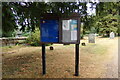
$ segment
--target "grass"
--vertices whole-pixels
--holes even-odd
[[[13,46],[8,46],[0,47],[4,53],[5,52],[9,51],[23,47],[22,45],[15,45]]]
[[[31,51],[30,53],[28,52],[16,54],[15,53],[11,54],[4,54],[3,61],[3,74],[2,74],[4,78],[11,77],[11,78],[13,77],[17,78],[18,77],[23,77],[21,78],[28,77],[38,77],[36,76],[41,77],[37,75],[41,74],[41,73],[37,71],[40,70],[41,72],[41,63],[40,65],[41,60],[40,59],[41,55],[39,55],[41,50],[38,49],[38,47],[35,51]],[[67,46],[61,47],[60,47],[57,45],[55,45],[56,50],[52,51],[49,50],[49,47],[47,47],[47,56],[49,60],[47,60],[48,63],[56,63],[57,58],[59,59],[58,61],[58,63],[60,59],[61,61],[63,57],[64,59],[64,62],[69,62],[66,57],[70,55],[71,55],[71,51],[74,53],[73,51],[74,51],[74,46],[74,45]],[[99,46],[95,44],[89,44],[85,47],[81,47],[82,53],[83,51],[85,55],[87,53],[95,54],[103,54],[105,52],[105,48],[103,46]],[[16,48],[17,49],[21,47],[17,46],[15,47],[15,46],[10,49],[15,49]],[[68,53],[67,55],[65,50],[69,50],[70,48],[73,49],[73,50],[67,51],[69,54]],[[68,71],[68,72],[72,70],[69,70],[69,66],[68,69],[66,67],[66,71]],[[62,68],[57,70],[59,72],[57,73],[62,72],[58,70],[61,70]],[[5,51],[6,50],[10,50],[8,49],[7,48],[9,47],[6,47]],[[70,56],[72,57],[68,57],[72,59],[74,57]],[[53,66],[51,67],[54,67],[55,64],[52,64]],[[50,73],[51,73],[55,70],[52,71],[51,69]],[[22,75],[25,74],[26,74],[27,72],[27,75]],[[102,48],[102,53],[101,51]],[[89,49],[89,53],[88,53],[88,52]],[[65,63],[60,63],[63,64]],[[60,46],[62,46],[61,44]],[[61,55],[62,57],[60,57]],[[50,64],[48,64],[50,65],[52,65]],[[66,49],[63,49],[64,48]],[[59,52],[60,51],[62,52]],[[48,53],[49,52],[51,53]],[[52,54],[54,55],[51,55]]]
[[[33,66],[35,66],[39,63],[37,62],[36,61],[37,55],[34,55],[34,53],[29,53],[31,54],[27,53],[25,54],[19,54],[15,55],[17,54],[11,56],[10,54],[5,54],[4,56],[5,56],[5,57],[3,57],[3,73],[4,77],[9,77],[7,76],[12,77],[16,77],[23,76],[23,74],[28,73],[34,74],[30,71],[34,71],[35,67]],[[9,55],[7,56],[6,56],[5,55]],[[25,75],[24,76],[25,78]]]
[[[42,73],[41,54],[41,47],[21,46],[12,46],[10,49],[7,45],[7,47],[3,47],[3,52],[7,52],[4,54],[3,55],[3,65],[2,63],[3,68],[3,72],[2,74],[4,78],[63,78],[61,77],[66,78],[66,77],[69,78],[70,77],[74,78],[73,74],[74,72],[74,65],[75,54],[74,56],[75,49],[75,45],[68,45],[64,46],[60,44],[56,44],[52,46],[54,47],[54,49],[53,51],[49,50],[49,48],[47,45],[46,50],[47,73],[44,77],[41,73]],[[98,65],[97,66],[97,69],[101,64],[100,65],[99,60],[101,61],[103,56],[107,53],[107,51],[109,48],[109,42],[104,45],[103,45],[100,43],[101,39],[99,42],[94,44],[90,43],[86,43],[87,46],[80,46],[80,63],[81,61],[80,67],[82,67],[81,72],[82,75],[79,77],[86,76],[85,72],[86,73],[91,73],[95,70],[92,71],[93,68],[90,68],[90,70],[86,69],[94,64]],[[96,63],[97,61],[98,63]],[[85,43],[85,40],[84,41]]]
[[[102,54],[100,55],[105,54],[106,50],[107,52],[108,47],[103,45],[99,45],[92,43],[90,44],[88,44],[85,48],[84,50],[87,50],[89,53],[94,54]]]

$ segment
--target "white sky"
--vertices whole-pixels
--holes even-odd
[[[91,15],[96,13],[96,8],[95,10],[96,6],[96,5],[93,6],[93,10],[92,8],[89,7],[91,7],[91,3],[87,3],[87,12],[90,16]]]

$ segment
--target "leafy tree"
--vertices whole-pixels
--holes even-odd
[[[39,26],[40,20],[41,15],[45,13],[55,13],[60,14],[64,13],[69,15],[70,13],[77,12],[81,14],[85,14],[85,9],[80,9],[81,6],[85,6],[84,3],[80,3],[78,4],[75,2],[58,2],[60,3],[56,2],[50,2],[46,3],[42,2],[3,2],[3,6],[2,4],[3,9],[1,10],[3,10],[2,19],[3,27],[2,32],[3,30],[3,36],[8,36],[7,32],[11,32],[12,35],[12,32],[16,29],[17,29],[18,26],[21,26],[21,29],[19,29],[23,31],[27,30],[30,31],[34,31],[35,29],[35,27]],[[10,34],[9,36],[11,36]]]
[[[82,9],[84,9],[83,13],[85,13],[83,15],[85,16],[82,16],[81,21],[85,24],[83,25],[82,34],[84,35],[92,32],[93,33],[97,32],[95,30],[93,31],[95,20],[95,14],[89,15],[89,13],[87,11],[87,5],[88,3],[85,3],[84,2]],[[89,3],[91,6],[91,8],[90,6],[91,10],[96,9],[94,6],[98,5],[97,4],[95,1],[94,3],[92,2]]]
[[[101,18],[97,23],[96,21],[96,26],[99,27],[99,33],[105,35],[103,34],[107,34],[108,37],[110,35],[108,34],[112,31],[116,33],[117,33],[118,27],[118,25],[117,16],[114,16],[110,14],[109,15],[104,17],[105,18]]]
[[[118,26],[120,26],[119,22],[118,24],[119,18],[118,20],[119,16],[118,12],[119,8],[119,4],[118,6],[119,3],[115,2],[99,2],[101,3],[97,4],[96,11],[95,24],[95,28],[96,28],[98,33],[107,34],[108,37],[110,35],[108,34],[112,31],[116,33],[117,31],[118,33]]]
[[[15,14],[11,11],[13,11],[13,6],[9,3],[2,3],[2,14],[3,12],[2,17],[2,27],[3,25],[2,30],[2,36],[4,36],[8,37],[12,36],[13,31],[18,28],[17,27],[15,16],[14,18]]]

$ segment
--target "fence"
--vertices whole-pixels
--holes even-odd
[[[27,39],[27,37],[14,37],[10,38],[0,38],[0,42],[2,46],[6,46],[17,45],[15,44],[19,43],[19,41],[21,41],[22,39],[22,41]]]

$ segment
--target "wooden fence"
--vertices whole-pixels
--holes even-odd
[[[19,43],[19,41],[28,39],[26,38],[28,37],[13,37],[11,38],[0,38],[0,42],[2,46],[6,46],[17,45],[15,44]]]

